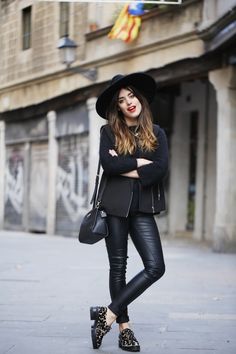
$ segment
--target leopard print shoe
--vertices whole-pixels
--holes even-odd
[[[94,324],[91,327],[91,334],[93,346],[94,349],[98,349],[101,346],[102,340],[105,334],[109,332],[111,328],[111,326],[107,325],[106,320],[107,307],[102,307],[96,306],[98,307],[91,307],[90,310],[90,316],[91,320],[94,320]]]
[[[124,350],[132,352],[139,352],[140,350],[140,346],[138,341],[135,337],[133,332],[130,328],[126,328],[120,332],[119,337],[119,343],[118,341],[119,347],[123,350]]]

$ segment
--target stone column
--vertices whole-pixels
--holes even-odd
[[[180,231],[186,230],[187,216],[188,192],[189,168],[189,113],[183,110],[185,107],[182,102],[183,111],[181,108],[179,102],[177,102],[177,107],[175,112],[174,125],[174,129],[171,144],[170,178],[169,215],[169,233],[173,236]]]
[[[5,123],[4,121],[0,121],[0,229],[3,229],[4,227],[4,197],[5,177],[5,167],[6,169],[5,162],[5,158],[6,160],[5,153]]]
[[[218,252],[231,251],[236,250],[236,176],[236,91],[236,67],[228,67],[210,72],[209,78],[216,90],[217,104],[218,111],[217,114],[217,134],[216,151],[217,155],[216,159],[217,163],[216,172],[216,208],[214,224],[213,239],[213,249]]]
[[[89,121],[89,202],[90,202],[94,188],[95,179],[98,161],[99,155],[100,129],[102,125],[106,124],[107,121],[98,116],[95,109],[95,104],[97,99],[96,97],[92,97],[87,100],[87,104]]]
[[[209,97],[209,89],[207,85],[197,82],[196,89],[196,105],[198,113],[198,121],[197,142],[197,146],[196,177],[196,183],[195,204],[194,223],[194,227],[193,238],[197,240],[202,240],[204,237],[205,209],[205,193],[206,171],[206,160],[207,148],[206,144],[207,126],[208,122],[207,121],[209,113],[208,105]]]
[[[48,145],[48,198],[47,221],[47,234],[55,234],[56,209],[56,186],[57,176],[58,154],[58,146],[56,138],[56,111],[50,111],[47,115],[49,130],[48,134],[49,138]]]

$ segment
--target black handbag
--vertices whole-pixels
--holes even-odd
[[[105,188],[105,183],[103,184],[97,200],[96,201],[99,182],[100,172],[100,168],[101,164],[99,159],[98,165],[94,191],[90,204],[93,204],[93,208],[85,215],[80,226],[78,238],[79,242],[87,244],[93,244],[108,236],[108,228],[106,220],[107,215],[105,211],[100,208],[101,199]]]

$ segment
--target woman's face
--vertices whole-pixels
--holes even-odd
[[[118,100],[118,108],[123,114],[127,125],[133,125],[137,123],[137,121],[142,109],[142,106],[140,102],[137,97],[133,94],[133,92],[128,89],[122,88],[119,93]]]

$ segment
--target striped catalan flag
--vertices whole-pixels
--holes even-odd
[[[129,4],[126,4],[123,8],[118,17],[114,25],[108,35],[109,39],[120,39],[128,43],[129,42],[133,41],[138,36],[140,25],[141,27],[141,17],[132,15],[129,12]]]

